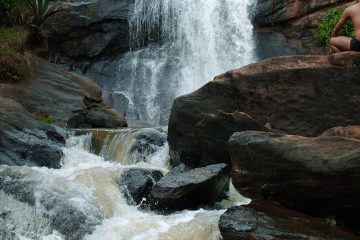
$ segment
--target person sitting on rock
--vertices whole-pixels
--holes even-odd
[[[330,40],[330,47],[332,52],[335,53],[345,51],[360,51],[360,4],[359,0],[358,0],[351,6],[346,8],[344,12],[335,27],[332,33],[332,36]],[[352,21],[354,28],[355,34],[355,38],[351,38],[343,36],[339,36],[339,33],[349,19]]]

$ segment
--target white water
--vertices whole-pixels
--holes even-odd
[[[158,124],[166,125],[168,120],[172,101],[177,97],[197,89],[218,75],[232,69],[241,67],[255,61],[252,28],[248,10],[250,6],[254,4],[255,0],[135,0],[135,9],[131,23],[131,43],[135,47],[149,41],[147,47],[128,53],[120,60],[117,75],[118,83],[114,90],[117,94],[122,94],[131,101],[127,114],[130,118],[139,119]],[[160,40],[152,41],[155,35],[160,35]]]
[[[116,183],[116,178],[128,168],[143,166],[145,162],[139,162],[135,165],[124,165],[119,162],[127,163],[132,156],[124,154],[123,162],[116,158],[116,162],[106,161],[102,157],[95,155],[90,152],[91,135],[70,138],[67,143],[67,147],[63,149],[64,155],[62,168],[57,170],[53,169],[33,167],[10,167],[11,171],[26,176],[25,179],[39,182],[36,186],[36,202],[35,207],[23,203],[17,202],[9,195],[3,194],[0,190],[0,201],[3,211],[8,211],[12,214],[7,219],[5,228],[10,229],[14,235],[14,239],[26,240],[30,239],[57,240],[65,239],[58,231],[50,228],[49,221],[45,216],[53,214],[60,214],[55,209],[43,207],[45,202],[52,196],[59,196],[72,206],[84,213],[91,221],[103,216],[104,220],[96,227],[92,234],[85,235],[84,240],[101,240],[156,239],[190,239],[219,239],[220,235],[217,225],[219,217],[229,206],[247,203],[247,199],[242,198],[232,187],[230,193],[230,199],[222,202],[219,206],[224,210],[210,210],[184,211],[164,216],[149,212],[140,211],[137,207],[128,205],[121,189]],[[166,166],[167,156],[164,152],[168,150],[166,144],[153,154],[146,166],[165,172],[169,171]],[[125,139],[122,144],[129,144],[129,138]],[[162,167],[158,168],[161,162]],[[156,164],[153,164],[154,158]]]

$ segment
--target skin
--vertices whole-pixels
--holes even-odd
[[[339,33],[344,26],[347,22],[349,20],[351,20],[354,26],[355,34],[355,38],[360,41],[360,1],[356,1],[355,4],[345,9],[344,13],[343,14],[339,20],[332,33],[332,37],[330,40],[330,48],[333,53],[335,53],[345,51],[351,51],[350,46],[351,38],[342,36],[339,36]]]

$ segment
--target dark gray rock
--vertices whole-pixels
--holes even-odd
[[[129,27],[128,18],[133,8],[134,0],[117,0],[75,1],[57,1],[53,4],[54,8],[61,10],[47,19],[45,24],[50,32],[49,41],[49,55],[54,57],[54,62],[77,65],[79,67],[104,58],[112,58],[120,54],[129,50]]]
[[[0,110],[0,164],[11,165],[43,166],[51,168],[59,168],[62,155],[61,147],[64,146],[66,136],[66,132],[62,129],[54,126],[46,125],[32,118],[30,114],[17,102],[8,98],[0,98],[1,103]]]
[[[229,209],[220,217],[219,224],[220,231],[224,240],[256,240],[260,239],[264,240],[283,239],[294,240],[292,239],[305,240],[311,239],[314,240],[340,239],[345,240],[359,239],[357,236],[335,227],[327,225],[324,220],[311,217],[282,207],[269,202],[252,202],[250,205],[246,206],[233,207]]]
[[[161,148],[166,142],[166,134],[159,131],[153,128],[143,128],[135,138],[136,139],[130,150],[130,152],[134,154],[134,153],[140,156],[143,156],[151,154],[158,150],[160,146]]]
[[[161,172],[156,170],[138,169],[130,169],[124,173],[117,179],[117,183],[120,187],[124,188],[124,193],[126,197],[129,204],[135,204],[137,205],[143,202],[143,199],[147,199],[150,193],[154,186],[163,176]]]
[[[71,72],[65,70],[60,66],[53,64],[33,55],[28,55],[30,66],[32,73],[27,81],[20,81],[15,84],[0,83],[0,97],[13,99],[22,105],[32,116],[36,117],[37,115],[44,116],[50,115],[54,117],[56,125],[63,127],[72,114],[73,110],[81,108],[83,98],[86,96],[94,98],[101,98],[101,91],[100,87],[87,77]],[[54,138],[55,136],[49,137]]]
[[[256,54],[258,60],[263,60],[272,57],[284,56],[289,55],[295,55],[301,53],[296,49],[290,45],[283,33],[277,32],[272,32],[258,31],[254,33],[254,37],[256,40],[256,46],[255,50]]]
[[[171,116],[169,124],[168,141],[169,141],[171,162],[172,166],[176,166],[182,163],[192,168],[205,166],[222,162],[230,165],[230,156],[228,152],[227,145],[229,137],[236,131],[256,130],[267,131],[272,131],[260,124],[250,116],[245,113],[237,112],[226,113],[218,110],[219,104],[224,104],[224,110],[226,110],[233,104],[225,99],[219,100],[217,106],[201,103],[201,106],[197,105],[196,102],[187,101],[186,104],[181,104],[182,96],[174,102]]]
[[[150,201],[150,208],[162,211],[167,211],[189,209],[196,209],[202,206],[212,206],[215,202],[223,199],[229,187],[229,167],[225,164],[210,165],[206,167],[193,169],[187,169],[183,163],[177,167],[173,169],[160,180],[156,184],[151,192]]]

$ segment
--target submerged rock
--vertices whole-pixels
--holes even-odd
[[[235,187],[241,194],[252,199],[264,198],[275,201],[286,207],[317,216],[325,217],[333,215],[344,221],[345,225],[359,228],[360,202],[360,141],[355,139],[336,137],[322,137],[312,138],[290,135],[268,133],[264,132],[246,131],[247,132],[236,133],[230,138],[229,147],[231,153],[233,169],[232,174],[232,180]]]
[[[289,239],[287,240],[300,239],[305,240],[310,239],[317,240],[338,239],[347,240],[358,239],[358,236],[354,235],[336,227],[327,225],[324,220],[311,217],[276,205],[270,202],[252,202],[249,206],[243,206],[233,207],[229,209],[220,217],[219,224],[220,231],[224,240],[255,240],[260,239],[264,240],[281,239]]]
[[[141,203],[145,200],[144,204],[154,186],[163,176],[161,172],[157,170],[137,169],[130,169],[122,174],[116,181],[119,186],[124,188],[124,193],[129,204],[135,204],[137,205]]]
[[[207,205],[213,205],[217,201],[222,200],[229,188],[229,167],[225,164],[221,164],[211,165],[206,167],[193,169],[187,169],[183,163],[177,167],[173,169],[160,180],[155,185],[151,192],[150,199],[150,208],[162,211],[167,211],[189,209],[195,209]]]
[[[331,127],[343,125],[360,125],[360,84],[358,80],[360,73],[360,53],[348,52],[346,53],[327,56],[294,56],[274,58],[231,71],[219,76],[195,92],[179,97],[174,101],[169,122],[168,137],[171,160],[176,164],[181,162],[191,166],[202,166],[208,156],[210,162],[229,162],[230,156],[225,152],[213,156],[209,153],[226,148],[227,142],[226,135],[245,130],[257,130],[266,124],[290,134],[309,136],[317,136]],[[236,118],[231,120],[232,114],[240,111],[246,113],[260,123],[254,128],[247,128],[237,124]],[[219,117],[219,112],[227,113],[228,116],[221,114]],[[225,127],[220,129],[215,127]]]
[[[76,188],[75,184],[64,178],[60,178],[52,177],[49,182],[49,176],[33,170],[27,167],[4,167],[0,167],[0,192],[7,196],[0,194],[0,199],[9,196],[16,200],[26,204],[33,209],[34,219],[46,219],[49,234],[55,230],[62,234],[66,239],[73,240],[81,240],[86,234],[90,234],[95,228],[95,226],[101,223],[104,217],[97,203],[90,197]],[[3,218],[12,213],[10,212],[5,212]],[[81,206],[76,203],[79,201],[81,202]],[[40,231],[42,226],[38,226]],[[1,207],[7,208],[6,205]],[[8,225],[6,228],[12,227]],[[21,223],[26,225],[26,222]]]
[[[147,156],[157,151],[159,148],[164,146],[166,142],[166,134],[157,130],[158,129],[150,128],[143,128],[135,137],[135,141],[130,150],[130,153],[134,154],[139,157],[144,159]]]

